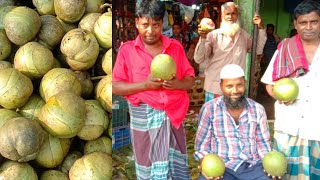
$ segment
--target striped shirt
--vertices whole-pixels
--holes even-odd
[[[227,111],[227,109],[223,100],[223,96],[221,96],[204,104],[200,111],[199,116],[200,120],[195,141],[195,151],[194,156],[196,160],[203,158],[206,154],[211,153],[217,154],[224,160],[226,167],[236,171],[243,162],[248,162],[255,165],[266,153],[270,151],[270,136],[265,109],[262,105],[246,97],[247,102],[242,113],[239,118],[239,122],[238,126]]]

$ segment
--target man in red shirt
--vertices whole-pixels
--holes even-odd
[[[129,103],[131,136],[133,149],[136,163],[136,169],[137,179],[190,179],[190,176],[187,164],[187,156],[185,132],[182,123],[189,106],[189,100],[187,92],[194,84],[194,70],[189,63],[182,46],[177,40],[168,38],[161,34],[162,30],[164,13],[164,6],[163,2],[156,0],[141,0],[136,7],[136,27],[139,33],[138,37],[133,41],[126,42],[120,47],[114,67],[113,72],[113,94],[124,96]],[[177,66],[175,77],[171,80],[163,80],[155,78],[150,74],[150,65],[154,57],[159,54],[169,54],[174,60]]]

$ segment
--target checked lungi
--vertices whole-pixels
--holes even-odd
[[[286,157],[288,162],[287,173],[282,179],[291,180],[320,180],[320,142],[318,141],[302,139],[297,136],[292,136],[275,130],[274,136],[273,149],[283,153]]]
[[[180,179],[178,180],[190,179],[190,175],[187,163],[186,139],[183,125],[182,124],[178,130],[172,126],[168,117],[163,110],[157,110],[146,104],[142,103],[138,106],[133,106],[129,104],[130,120],[130,130],[133,150],[135,158],[135,165],[137,178],[142,180],[147,179],[157,180],[160,179],[166,180],[171,179]]]

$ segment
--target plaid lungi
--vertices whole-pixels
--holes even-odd
[[[180,179],[178,180],[190,179],[190,175],[187,163],[186,137],[183,125],[182,124],[178,130],[172,126],[168,117],[163,110],[157,110],[146,104],[141,104],[138,106],[129,105],[130,118],[130,130],[133,150],[135,158],[135,162],[137,179],[150,179],[154,180],[163,179]]]
[[[293,136],[288,134],[277,131],[275,131],[274,136],[273,149],[283,153],[286,157],[288,162],[287,173],[283,179],[292,180],[320,180],[320,142],[318,141],[302,139],[297,136]]]

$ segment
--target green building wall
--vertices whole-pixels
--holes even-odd
[[[286,10],[285,12],[284,4],[284,0],[261,0],[260,7],[260,14],[263,20],[265,26],[270,23],[275,25],[275,31],[281,38],[282,39],[286,37],[289,37],[291,29],[295,26],[293,26],[293,21],[291,15]]]

